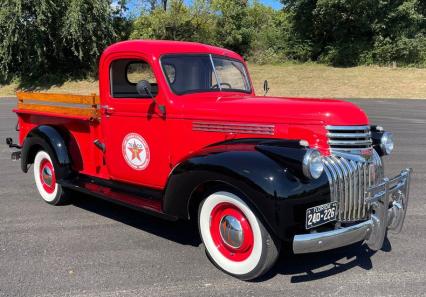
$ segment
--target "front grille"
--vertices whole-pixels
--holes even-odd
[[[371,186],[379,182],[383,177],[383,169],[381,159],[375,150],[373,150],[373,155],[370,161],[363,161],[358,158],[349,159],[348,156],[342,157],[337,154],[324,157],[323,159],[325,171],[329,180],[331,197],[331,201],[337,201],[339,206],[338,209],[338,220],[342,222],[349,222],[367,219],[369,207],[364,202],[365,191]]]
[[[327,131],[328,143],[330,147],[331,151],[350,151],[367,149],[372,147],[372,144],[370,128],[369,126],[326,126]]]

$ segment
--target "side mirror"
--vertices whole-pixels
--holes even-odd
[[[264,95],[265,97],[268,92],[270,88],[269,87],[268,80],[264,80],[263,88],[264,92]]]
[[[145,96],[147,95],[153,98],[153,96],[151,92],[151,85],[148,81],[144,80],[142,80],[138,82],[136,86],[136,89],[139,95]]]
[[[152,89],[151,85],[148,81],[144,80],[140,80],[136,85],[136,89],[139,95],[140,94],[142,96],[146,96],[147,95],[152,98],[153,102],[157,105],[158,105],[158,109],[160,110],[162,116],[165,117],[166,113],[166,110],[164,105],[158,104],[158,103],[152,93]]]

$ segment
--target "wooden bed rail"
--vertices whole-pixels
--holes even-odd
[[[99,118],[99,113],[98,104],[100,103],[99,96],[95,94],[91,95],[56,94],[50,93],[26,92],[17,92],[18,104],[18,111],[33,111],[43,113],[55,114],[69,116],[73,116],[86,117],[90,119],[95,119]],[[31,103],[27,103],[27,101],[31,101]],[[57,103],[62,105],[54,105]],[[71,106],[73,105],[81,105],[79,106]]]

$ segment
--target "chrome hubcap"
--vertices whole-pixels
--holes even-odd
[[[47,166],[43,168],[42,173],[42,177],[45,184],[49,186],[52,186],[52,178],[53,174],[51,169]]]
[[[238,249],[242,245],[244,237],[242,228],[241,223],[234,217],[229,215],[225,215],[222,219],[220,223],[220,234],[223,241],[226,244],[233,248]]]

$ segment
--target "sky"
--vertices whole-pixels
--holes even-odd
[[[275,9],[279,9],[282,8],[282,4],[278,1],[274,0],[262,0],[258,1],[266,5],[270,6]]]
[[[282,5],[279,0],[258,0],[259,2],[271,7],[275,9],[279,9],[282,8]],[[136,12],[131,10],[138,10],[138,6],[137,3],[140,1],[136,0],[129,0],[128,2],[128,6],[129,10],[128,13],[132,14]],[[191,0],[185,0],[186,3],[191,3]],[[114,4],[114,1],[113,2]]]

